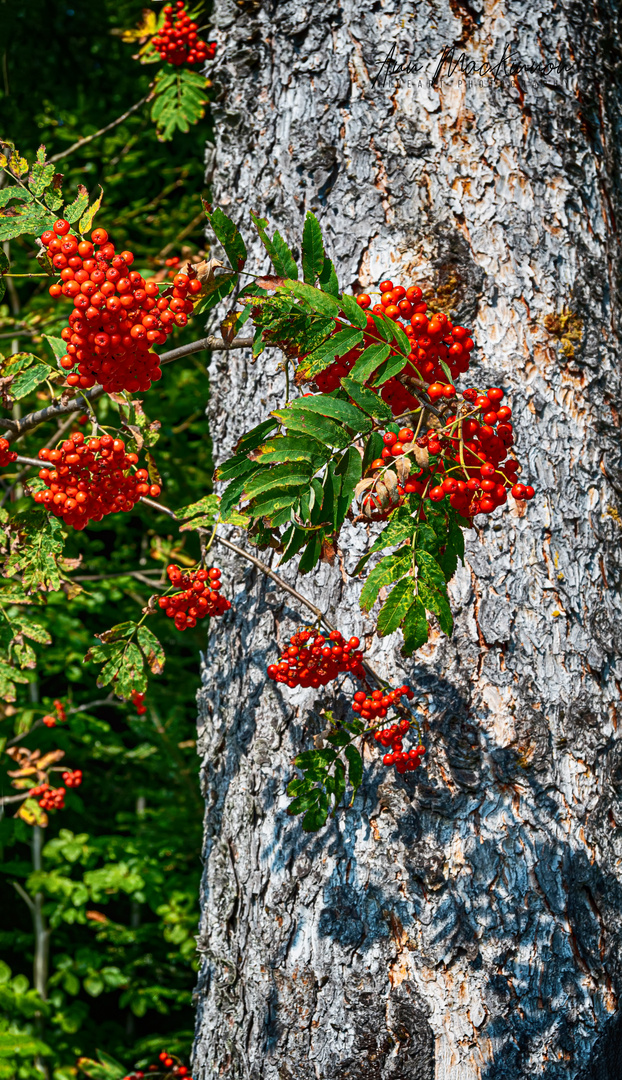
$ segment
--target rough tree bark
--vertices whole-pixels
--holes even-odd
[[[621,1076],[617,1012],[622,983],[622,750],[617,731],[621,644],[619,379],[620,53],[614,4],[516,0],[499,5],[463,0],[416,6],[391,0],[215,1],[219,42],[213,199],[243,226],[253,207],[296,244],[307,208],[318,213],[343,286],[368,285],[386,275],[440,289],[456,316],[474,327],[477,345],[476,384],[506,386],[514,410],[519,454],[538,494],[525,513],[511,506],[468,537],[468,559],[451,588],[457,627],[450,641],[439,632],[411,663],[401,660],[398,639],[367,638],[373,664],[391,679],[409,680],[427,693],[427,766],[408,779],[388,775],[373,755],[353,808],[312,837],[284,812],[292,758],[320,729],[324,696],[266,685],[265,667],[304,612],[241,562],[225,561],[236,607],[211,634],[199,697],[199,730],[207,810],[195,1077],[251,1080],[507,1080]],[[238,433],[266,416],[282,392],[277,356],[216,355],[212,367],[211,425],[217,461],[227,455]],[[360,584],[348,577],[368,537],[352,530],[341,533],[343,559],[297,582],[348,633],[371,633],[357,606]],[[507,44],[527,62],[563,59],[569,74],[465,78],[459,72],[436,88],[428,85],[443,46],[457,42],[476,61],[499,62]],[[394,42],[399,56],[420,56],[424,71],[381,85],[372,80]],[[267,266],[256,247],[255,266]]]

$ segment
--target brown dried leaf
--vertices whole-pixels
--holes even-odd
[[[220,331],[224,342],[228,345],[234,340],[238,315],[238,313],[233,309],[227,312],[227,314],[220,324]]]
[[[275,290],[277,287],[285,284],[285,279],[281,277],[273,275],[267,275],[257,279],[256,284],[260,287],[268,291]]]

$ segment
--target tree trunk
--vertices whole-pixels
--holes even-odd
[[[622,474],[619,438],[619,352],[620,54],[613,5],[515,1],[510,10],[457,0],[427,8],[388,0],[318,0],[314,3],[215,0],[214,15],[219,32],[213,198],[250,235],[248,210],[260,212],[296,246],[307,208],[317,213],[342,287],[369,286],[386,277],[439,290],[454,318],[473,327],[477,350],[471,378],[476,386],[503,385],[514,412],[518,454],[538,494],[525,510],[511,503],[467,536],[467,561],[450,588],[457,625],[450,641],[439,631],[411,662],[400,658],[400,635],[380,641],[357,605],[361,582],[347,576],[370,541],[361,527],[341,531],[342,557],[296,583],[347,634],[366,635],[371,663],[395,684],[406,680],[426,694],[426,766],[411,776],[399,778],[371,752],[355,804],[316,835],[307,836],[285,810],[293,757],[321,730],[320,711],[332,694],[267,685],[264,671],[295,626],[309,621],[303,609],[240,560],[220,559],[235,607],[211,632],[199,698],[199,729],[207,810],[195,1077],[240,1080],[508,1080],[622,1076],[617,1011],[622,982],[622,753],[617,732],[622,624],[619,600]],[[219,353],[213,358],[210,418],[216,461],[227,456],[236,438],[280,403],[283,387],[274,352],[253,365],[247,355]],[[430,85],[443,46],[456,42],[475,63],[499,63],[507,44],[526,62],[566,61],[568,73],[461,75]],[[419,71],[373,82],[393,43],[400,59],[419,60]],[[256,245],[250,269],[267,267]]]

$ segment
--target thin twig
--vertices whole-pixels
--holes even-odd
[[[12,796],[4,796],[0,797],[0,806],[3,805],[23,801],[28,797],[28,792],[23,792],[19,794]]]
[[[253,341],[252,337],[247,338],[239,337],[234,338],[232,342],[228,345],[221,337],[209,336],[205,338],[162,354],[159,357],[160,365],[169,363],[180,358],[203,350],[222,351],[252,347]]]
[[[26,903],[30,910],[34,913],[35,909],[35,905],[30,897],[23,888],[19,882],[13,881],[11,883],[14,887],[18,893]]]
[[[93,134],[89,136],[82,138],[65,150],[49,158],[47,162],[54,163],[64,158],[76,150],[89,143],[120,124],[154,96],[151,87],[148,93],[119,117]]]

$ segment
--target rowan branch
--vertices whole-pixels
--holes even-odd
[[[54,163],[64,158],[76,150],[86,145],[120,124],[143,105],[153,97],[152,83],[148,93],[119,117],[93,134],[89,136],[82,138],[65,150],[49,158],[47,163]]]
[[[34,913],[35,909],[35,905],[30,897],[23,888],[20,883],[13,881],[11,883],[21,897],[26,903],[30,910]],[[6,801],[11,801],[7,799]]]
[[[12,443],[37,426],[58,416],[84,411],[85,403],[95,401],[105,393],[102,386],[98,385],[87,391],[81,391],[78,396],[63,404],[59,402],[30,414],[19,420],[0,419],[0,426],[8,429],[7,442]],[[235,338],[229,345],[220,337],[210,336],[159,355],[160,364],[166,364],[193,353],[205,350],[217,351],[246,348],[252,346],[252,338]]]

